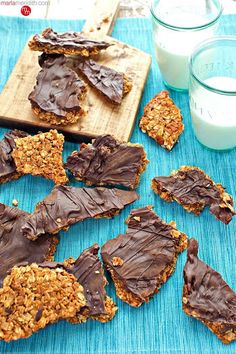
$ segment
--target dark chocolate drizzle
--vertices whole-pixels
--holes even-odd
[[[39,62],[43,69],[38,73],[36,84],[33,90],[28,97],[33,107],[40,108],[42,111],[52,113],[59,117],[65,117],[67,112],[71,112],[75,114],[81,112],[80,98],[85,92],[86,88],[84,82],[80,79],[76,73],[65,65],[66,61],[66,57],[63,55],[47,55],[40,58]]]
[[[0,182],[1,184],[1,180],[7,179],[14,175],[17,171],[16,170],[16,166],[12,157],[11,154],[13,150],[16,146],[15,141],[15,139],[19,138],[26,137],[28,134],[22,131],[18,130],[15,129],[5,134],[4,138],[0,142]]]
[[[86,300],[86,306],[89,310],[89,315],[100,315],[106,313],[105,307],[105,303],[106,295],[105,287],[107,283],[104,273],[102,265],[97,255],[99,250],[99,245],[95,244],[87,249],[83,251],[76,261],[68,266],[60,262],[45,262],[39,265],[42,267],[47,267],[51,269],[60,267],[64,268],[67,272],[72,273],[83,287]]]
[[[144,207],[132,211],[128,220],[128,229],[125,234],[122,234],[115,238],[106,242],[101,251],[102,258],[105,265],[108,270],[112,270],[117,278],[121,281],[125,289],[138,297],[142,302],[146,301],[157,292],[163,282],[162,277],[168,266],[174,268],[180,240],[172,236],[173,226],[165,223],[152,211],[150,207]],[[118,266],[113,266],[113,257],[120,257],[124,265]]]
[[[67,162],[65,166],[74,176],[92,185],[99,185],[120,186],[132,189],[136,187],[137,177],[139,177],[139,170],[142,163],[142,160],[145,153],[142,146],[133,146],[119,142],[109,135],[104,135],[95,139],[92,144],[90,144],[84,147],[79,151],[75,151],[67,158]]]
[[[0,286],[2,286],[3,280],[12,268],[17,265],[36,263],[43,262],[50,254],[51,248],[54,242],[51,236],[45,235],[35,242],[28,240],[23,234],[21,230],[22,226],[28,218],[29,214],[16,208],[12,208],[4,204],[0,203],[0,265],[1,263],[0,272]]]
[[[155,177],[153,180],[154,182],[162,192],[168,192],[168,193],[172,199],[172,197],[176,198],[181,205],[189,206],[193,206],[198,205],[198,212],[195,214],[199,214],[199,206],[201,210],[206,206],[210,206],[209,210],[215,217],[227,225],[235,214],[231,209],[224,204],[226,206],[222,206],[223,200],[219,190],[216,186],[211,179],[207,178],[203,171],[196,169],[190,170],[179,170],[177,175],[166,177]],[[233,201],[232,196],[229,204],[233,206]]]
[[[92,189],[86,188],[78,188],[60,185],[62,186],[56,186],[46,198],[36,206],[36,210],[29,218],[22,228],[24,235],[31,239],[36,239],[41,235],[47,233],[53,234],[58,232],[59,230],[67,228],[72,224],[89,218],[102,217],[104,213],[107,216],[113,216],[124,208],[124,206],[133,202],[138,199],[138,194],[133,191],[124,191],[117,189],[96,188]]]
[[[184,308],[187,308],[190,312],[195,314],[198,319],[205,321],[215,322],[221,324],[220,331],[223,333],[231,329],[236,329],[236,294],[223,279],[221,275],[199,259],[198,256],[198,242],[194,239],[189,240],[187,260],[184,270],[184,295],[188,300],[187,304],[184,304]]]
[[[90,59],[88,60],[79,60],[74,67],[78,68],[87,79],[92,86],[93,86],[101,93],[114,103],[119,104],[121,103],[123,97],[124,85],[124,74],[120,73],[113,69],[99,64],[94,61]]]
[[[85,49],[90,52],[96,49],[100,50],[108,48],[111,44],[107,42],[86,38],[77,32],[70,31],[62,33],[58,33],[54,31],[50,28],[46,28],[42,34],[36,34],[33,39],[36,44],[48,46],[50,48],[51,46],[59,48],[76,49],[81,50]]]

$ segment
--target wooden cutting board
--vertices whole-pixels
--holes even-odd
[[[63,133],[68,140],[81,141],[88,141],[99,135],[108,133],[123,141],[129,141],[132,132],[142,94],[151,63],[151,59],[150,55],[108,36],[112,31],[113,27],[119,8],[119,0],[97,0],[94,5],[92,12],[82,31],[92,37],[100,38],[111,41],[114,44],[100,54],[96,60],[100,63],[108,66],[125,73],[132,78],[133,84],[133,88],[124,98],[120,106],[115,105],[111,103],[100,94],[93,88],[89,87],[87,96],[86,105],[88,112],[80,121],[75,124],[64,127],[54,126],[40,120],[33,114],[28,97],[35,84],[37,74],[40,70],[38,63],[38,55],[41,53],[32,51],[26,45],[7,82],[0,96],[0,125],[11,128],[15,127],[21,129],[31,131],[44,131],[54,127]]]

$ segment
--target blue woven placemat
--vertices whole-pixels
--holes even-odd
[[[179,258],[175,273],[150,302],[137,309],[133,308],[117,299],[119,310],[113,321],[105,325],[93,320],[81,325],[74,325],[63,322],[50,326],[29,338],[12,343],[0,343],[0,353],[65,354],[92,354],[171,353],[196,354],[219,353],[236,354],[236,343],[227,346],[222,344],[207,328],[197,321],[186,316],[181,310],[181,298],[183,281],[182,272],[186,257],[186,251]],[[152,204],[159,215],[166,221],[176,220],[178,227],[190,236],[199,239],[200,257],[215,269],[221,273],[230,286],[236,289],[236,277],[235,254],[236,248],[235,219],[227,226],[216,220],[205,210],[199,217],[186,213],[177,203],[165,203],[150,190],[151,179],[157,175],[165,175],[182,165],[195,165],[205,170],[214,180],[222,183],[236,199],[235,180],[236,167],[235,150],[221,153],[209,151],[201,146],[196,140],[192,132],[187,95],[171,92],[172,97],[181,109],[184,117],[185,130],[178,145],[171,152],[167,152],[139,130],[137,121],[132,138],[132,142],[138,142],[144,145],[150,162],[138,189],[141,199],[131,206],[126,208],[120,215],[111,220],[91,220],[74,225],[67,233],[61,232],[61,240],[56,255],[56,260],[62,260],[70,256],[76,257],[86,248],[96,242],[101,245],[108,239],[125,232],[126,226],[124,222],[132,208]],[[29,36],[50,25],[58,31],[73,29],[79,31],[82,27],[82,21],[64,21],[30,20],[11,18],[0,18],[0,88],[1,90]],[[113,34],[117,38],[152,54],[153,63],[144,93],[138,116],[142,114],[144,105],[155,94],[164,88],[156,62],[152,43],[150,22],[146,19],[126,19],[117,21]],[[49,193],[53,186],[52,182],[36,177],[26,176],[18,180],[0,186],[0,201],[10,205],[15,197],[19,202],[19,207],[31,213],[36,203],[41,200]],[[226,34],[236,34],[236,16],[227,16],[222,20],[220,31]],[[64,157],[77,148],[77,144],[65,143]],[[108,293],[115,298],[113,285],[109,284]],[[0,128],[1,140],[6,129]],[[83,184],[73,181],[72,185],[79,186]]]

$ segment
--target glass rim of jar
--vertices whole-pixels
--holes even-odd
[[[206,28],[210,27],[216,23],[219,19],[221,16],[223,11],[223,7],[221,3],[218,0],[217,2],[218,8],[218,12],[214,19],[204,24],[198,26],[188,27],[171,25],[171,24],[164,21],[159,18],[158,17],[155,12],[154,8],[154,4],[156,0],[152,0],[151,6],[150,9],[151,14],[153,17],[155,21],[167,28],[177,31],[189,31],[202,30]],[[157,0],[159,1],[161,0]]]
[[[235,44],[235,49],[236,47],[236,36],[232,36],[229,35],[225,36],[215,36],[211,38],[209,38],[199,43],[194,49],[189,59],[189,66],[190,76],[191,76],[203,87],[209,91],[211,91],[222,95],[235,96],[236,96],[236,91],[234,90],[225,90],[219,89],[215,87],[205,83],[194,71],[194,61],[197,55],[201,54],[204,50],[208,48],[209,44],[213,44],[218,42],[225,41],[231,42]]]

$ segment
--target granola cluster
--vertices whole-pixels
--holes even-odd
[[[144,108],[144,114],[140,121],[139,125],[142,131],[143,132],[148,134],[152,138],[160,145],[166,149],[171,150],[177,141],[180,135],[184,131],[184,126],[182,122],[182,118],[181,113],[178,107],[174,104],[173,100],[169,97],[169,93],[166,91],[162,91],[154,97]]]
[[[74,275],[70,274],[61,268],[55,269],[43,268],[33,263],[32,265],[23,267],[15,267],[11,272],[4,280],[3,286],[0,290],[0,338],[6,341],[15,340],[28,337],[40,329],[45,327],[48,323],[54,323],[61,319],[72,319],[86,303],[83,292],[83,288],[78,282]]]
[[[53,180],[57,184],[65,184],[68,180],[63,166],[62,153],[63,149],[64,137],[62,134],[58,134],[57,130],[50,130],[49,132],[43,133],[38,134],[34,136],[29,136],[24,138],[20,138],[15,140],[16,146],[12,153],[17,169],[19,173],[27,174],[31,174],[35,176],[41,176]]]

